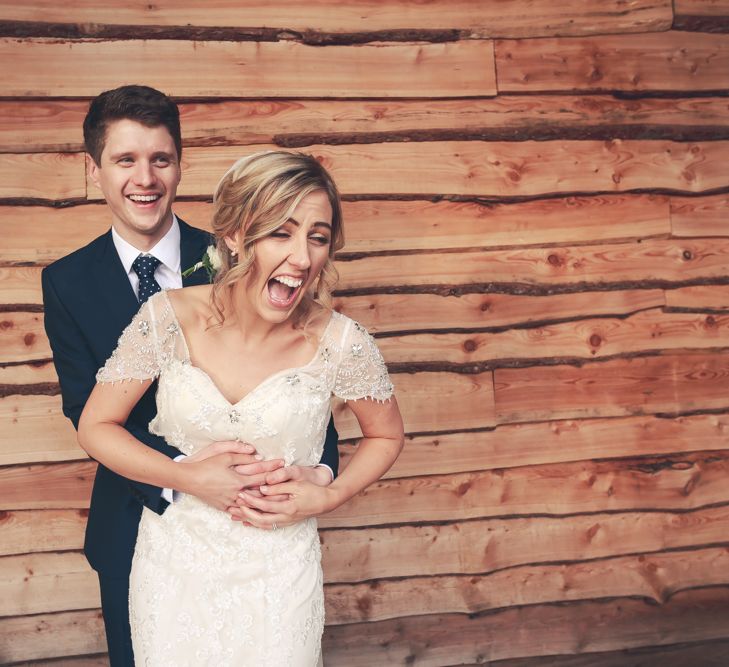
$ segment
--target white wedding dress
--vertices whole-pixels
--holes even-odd
[[[146,667],[233,666],[307,667],[321,664],[321,638],[324,622],[323,584],[316,519],[311,519],[270,532],[233,522],[227,514],[207,506],[193,496],[182,496],[161,515],[144,508],[130,577],[130,616],[135,662]],[[348,401],[363,398],[387,400],[393,390],[382,358],[371,336],[356,322],[333,312],[313,359],[304,366],[283,370],[268,377],[237,403],[230,404],[203,370],[192,365],[184,336],[165,291],[148,299],[121,337],[116,350],[96,377],[100,383],[159,377],[157,396],[158,413],[149,428],[188,456],[214,441],[237,440],[252,443],[265,459],[283,458],[287,464],[312,465],[320,461],[333,394]]]

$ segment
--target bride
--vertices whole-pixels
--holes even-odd
[[[215,192],[213,227],[222,264],[213,284],[158,293],[146,302],[121,337],[117,348],[100,372],[79,424],[79,442],[89,455],[126,478],[184,491],[192,467],[177,463],[142,444],[120,426],[153,380],[158,377],[157,414],[149,428],[189,456],[214,441],[235,440],[250,442],[265,459],[282,459],[286,465],[314,465],[320,460],[333,395],[348,401],[364,435],[346,469],[327,487],[299,480],[277,486],[288,494],[286,515],[264,514],[270,507],[265,485],[260,492],[222,498],[216,509],[187,494],[160,515],[144,510],[131,572],[130,612],[135,662],[140,665],[314,666],[321,663],[321,638],[324,622],[323,581],[315,516],[331,511],[378,479],[393,463],[403,445],[403,425],[384,362],[372,338],[359,324],[330,309],[330,297],[336,274],[331,257],[344,244],[339,196],[331,177],[316,160],[303,154],[271,151],[239,160],[224,176]],[[243,519],[231,526],[231,514]]]

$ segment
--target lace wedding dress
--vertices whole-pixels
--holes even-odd
[[[270,532],[233,522],[228,515],[187,494],[168,507],[162,516],[144,508],[130,577],[130,617],[136,665],[153,667],[212,666],[301,667],[321,664],[321,638],[324,622],[323,584],[316,519],[311,519]],[[149,428],[188,456],[214,441],[238,439],[253,444],[264,459],[283,458],[286,464],[313,465],[320,461],[329,417],[331,394],[346,400],[366,399],[387,400],[393,390],[382,358],[371,336],[358,324],[341,314],[333,313],[312,360],[304,366],[283,370],[268,377],[237,403],[231,405],[204,371],[191,363],[185,338],[165,291],[148,300],[121,336],[117,349],[96,376],[99,383],[159,377],[157,396],[158,413]]]

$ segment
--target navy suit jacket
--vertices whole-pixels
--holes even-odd
[[[63,411],[76,428],[83,408],[94,386],[96,373],[115,349],[120,335],[140,307],[117,253],[110,230],[86,246],[60,259],[43,270],[42,281],[46,331],[50,342],[62,393]],[[143,505],[161,514],[167,507],[159,488],[126,479],[99,464],[93,488],[84,548],[86,556],[93,568],[107,576],[128,576]],[[139,440],[170,457],[180,455],[179,451],[148,431],[148,424],[156,413],[155,382],[131,412],[124,427]],[[200,260],[212,239],[208,233],[188,225],[178,218],[181,232],[181,268],[190,267]],[[336,475],[338,468],[337,434],[330,420],[322,462],[330,466]],[[183,280],[184,287],[209,282],[205,270],[200,269]]]

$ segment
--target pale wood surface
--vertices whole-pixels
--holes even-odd
[[[193,0],[159,0],[152,5],[136,0],[113,8],[97,0],[83,0],[64,10],[48,0],[33,0],[22,5],[5,0],[0,3],[0,13],[6,20],[27,21],[167,26],[194,26],[267,27],[306,31],[342,32],[415,29],[422,30],[459,29],[475,36],[538,36],[560,34],[590,34],[603,31],[618,32],[665,30],[671,26],[672,11],[669,0],[636,0],[627,7],[618,0],[567,0],[558,6],[548,0],[508,0],[493,4],[470,0],[452,0],[448,2],[399,0],[383,3],[372,0],[351,0],[345,3],[333,3],[326,0],[314,0],[303,5],[293,0],[278,0],[274,2],[218,0],[201,5]]]
[[[416,195],[452,194],[507,197],[590,192],[614,193],[638,189],[665,189],[696,193],[727,186],[725,158],[729,141],[683,143],[659,140],[615,140],[609,141],[571,141],[567,140],[510,142],[452,141],[378,143],[362,145],[311,145],[305,151],[315,156],[331,171],[343,195],[401,194]],[[183,178],[178,191],[179,195],[211,196],[222,174],[239,158],[272,146],[252,146],[192,147],[183,154]],[[87,185],[89,199],[100,199],[102,194],[89,181]]]
[[[673,290],[665,291],[666,305],[673,308],[700,309],[721,311],[729,310],[729,288],[725,285],[718,286],[697,286],[680,288]]]
[[[610,35],[587,38],[569,38],[545,40],[499,40],[496,44],[496,64],[499,92],[646,90],[675,91],[721,90],[729,87],[729,35],[702,34],[700,39],[690,32],[671,31],[658,33],[635,35]]]
[[[86,197],[85,166],[83,153],[37,153],[35,154],[0,154],[0,198],[29,198],[47,200],[77,199]]]
[[[366,141],[381,136],[395,138],[426,138],[465,135],[522,139],[537,136],[558,137],[569,134],[587,138],[599,134],[605,137],[699,135],[709,132],[725,132],[729,124],[726,97],[653,98],[623,100],[607,95],[531,95],[451,100],[447,99],[309,100],[223,100],[215,102],[185,102],[180,104],[183,146],[198,146],[271,144],[306,147],[324,139]],[[0,100],[0,152],[83,151],[82,124],[88,105],[86,101],[47,98],[43,100]]]
[[[335,90],[338,97],[452,97],[496,94],[492,42],[475,40],[435,44],[375,43],[356,46],[309,46],[290,41],[272,42],[245,42],[157,40],[76,41],[0,39],[0,59],[13,63],[0,84],[0,96],[88,97],[97,95],[100,91],[139,81],[179,97],[327,97]],[[150,58],[159,65],[150,71]]]
[[[497,369],[494,373],[496,412],[499,423],[564,418],[603,417],[655,413],[685,412],[700,409],[729,409],[729,354],[689,353],[643,358],[621,359],[599,362],[599,366],[585,365],[581,367],[563,366],[514,369]]]
[[[346,241],[342,253],[361,252],[534,245],[639,238],[667,235],[671,232],[668,197],[618,194],[592,197],[571,197],[510,204],[483,205],[476,203],[412,201],[359,201],[343,203]],[[17,263],[22,262],[47,263],[73,251],[108,230],[110,223],[109,211],[102,203],[57,209],[38,206],[16,207],[0,205],[0,232],[7,238],[0,252],[0,262]],[[185,221],[200,228],[211,230],[212,203],[181,201],[173,209]]]
[[[670,211],[672,234],[679,237],[704,236],[729,236],[729,223],[727,219],[729,215],[729,195],[725,194],[699,198],[679,197],[671,198]]]
[[[518,607],[486,615],[423,615],[394,620],[329,627],[325,633],[324,652],[332,665],[367,666],[374,664],[402,665],[414,663],[429,667],[470,662],[483,663],[491,660],[540,655],[568,654],[677,643],[678,638],[685,642],[724,638],[729,630],[729,602],[726,587],[676,593],[668,603],[657,607],[640,600],[624,599],[554,605]],[[367,641],[361,640],[365,632]]]
[[[682,15],[705,16],[729,16],[729,0],[674,0],[674,10],[676,14]]]

